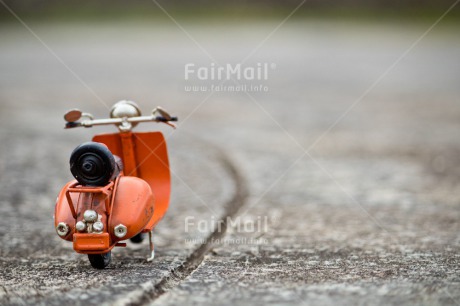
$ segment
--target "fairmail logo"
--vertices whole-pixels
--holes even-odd
[[[228,216],[224,219],[215,219],[213,215],[210,219],[202,220],[198,220],[193,216],[187,216],[184,221],[184,229],[185,233],[196,231],[203,233],[208,233],[214,231],[221,232],[225,230],[229,232],[244,233],[264,233],[268,232],[268,228],[269,224],[268,216],[258,216],[255,218],[245,218],[237,217],[233,218]]]
[[[193,63],[186,63],[184,74],[185,80],[196,79],[204,81],[210,80],[215,81],[225,81],[229,80],[244,81],[261,81],[268,80],[270,72],[276,68],[275,63],[258,63],[253,66],[244,66],[240,63],[234,65],[228,64],[219,66],[212,62],[209,66],[198,66]]]

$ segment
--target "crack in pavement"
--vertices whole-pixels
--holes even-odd
[[[244,205],[249,194],[249,190],[245,179],[233,162],[220,148],[214,146],[218,153],[220,163],[228,173],[235,185],[235,191],[232,197],[224,205],[225,212],[218,222],[221,222],[222,226],[215,229],[207,238],[205,243],[200,245],[196,250],[191,253],[183,263],[170,270],[170,274],[164,277],[158,282],[153,281],[144,283],[140,285],[140,289],[133,291],[124,298],[115,302],[114,305],[121,306],[137,306],[150,304],[162,295],[178,285],[196,270],[197,267],[202,263],[205,256],[212,248],[226,233],[228,226],[227,221],[228,217],[234,218],[240,208]]]

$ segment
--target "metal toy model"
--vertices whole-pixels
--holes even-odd
[[[169,164],[165,138],[161,132],[134,132],[130,131],[140,122],[157,122],[164,123],[175,128],[173,121],[177,121],[177,117],[172,117],[160,107],[155,108],[150,116],[142,116],[138,107],[133,101],[120,101],[112,107],[109,119],[94,119],[92,115],[78,110],[70,110],[65,114],[66,128],[89,127],[100,125],[116,125],[120,133],[94,135],[92,142],[84,143],[75,148],[70,157],[70,169],[75,179],[66,184],[59,193],[55,208],[55,227],[57,233],[62,239],[73,242],[73,248],[78,253],[87,254],[93,268],[104,269],[111,262],[111,251],[115,246],[123,247],[127,244],[120,241],[129,239],[136,244],[142,242],[144,233],[149,234],[150,257],[146,260],[151,261],[154,257],[154,249],[152,231],[165,214],[169,206],[171,184]]]

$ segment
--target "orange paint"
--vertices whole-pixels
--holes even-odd
[[[152,230],[165,214],[168,208],[169,204],[171,188],[171,181],[168,156],[165,139],[161,132],[138,132],[134,133],[119,133],[96,135],[92,141],[104,143],[113,154],[122,157],[123,163],[133,164],[137,165],[135,168],[138,176],[149,184],[155,199],[155,209],[153,217],[143,231],[146,232]],[[133,147],[134,155],[128,154],[124,154],[124,148],[121,135],[131,134],[123,137],[123,139],[131,138],[129,152]],[[128,176],[132,175],[133,169],[127,169],[124,167],[124,175]],[[132,160],[125,160],[128,155]]]
[[[91,254],[93,252],[98,253],[102,252],[104,253],[109,251],[114,247],[110,245],[110,238],[108,233],[94,234],[87,233],[81,234],[82,233],[77,233],[73,235],[73,246],[75,251],[79,253]]]

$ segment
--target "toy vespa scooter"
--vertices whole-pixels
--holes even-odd
[[[128,239],[135,243],[141,243],[144,233],[149,233],[150,261],[154,259],[154,249],[152,231],[165,214],[169,204],[171,184],[167,149],[164,136],[161,132],[131,132],[132,128],[141,122],[160,122],[175,127],[173,121],[177,121],[177,117],[172,117],[160,107],[154,109],[151,116],[142,116],[138,107],[133,101],[120,101],[113,106],[110,113],[110,119],[94,119],[92,115],[78,110],[72,110],[66,113],[64,117],[67,122],[65,128],[88,127],[113,124],[118,127],[119,133],[95,135],[91,142],[83,143],[70,154],[70,169],[75,179],[64,186],[57,199],[54,216],[56,232],[62,239],[73,242],[73,247],[76,252],[88,255],[89,261],[94,268],[104,269],[111,262],[111,250],[116,246],[123,247],[127,244],[120,241]]]

